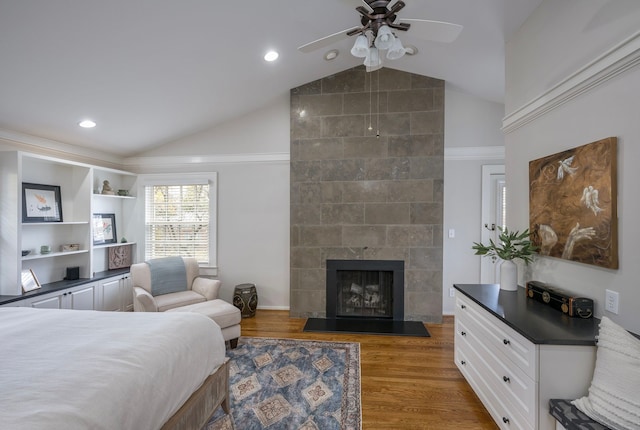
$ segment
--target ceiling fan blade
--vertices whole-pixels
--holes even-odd
[[[411,25],[411,29],[409,31],[414,37],[426,40],[447,43],[453,42],[458,37],[464,27],[461,25],[445,22],[419,19],[403,19],[405,18],[399,20],[400,23],[406,23]]]
[[[366,7],[370,14],[373,10],[370,6],[365,0],[361,0],[364,5],[364,7]]]
[[[349,37],[347,33],[351,31],[360,28],[358,27],[352,27],[316,40],[301,46],[297,48],[300,52],[307,53],[314,51],[318,49],[326,47],[334,43]]]

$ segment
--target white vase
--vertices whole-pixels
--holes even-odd
[[[511,260],[503,260],[500,266],[500,289],[508,291],[517,291],[518,286],[517,283],[517,265]]]

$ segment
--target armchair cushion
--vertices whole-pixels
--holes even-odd
[[[205,297],[196,292],[188,290],[190,291],[183,291],[156,296],[154,297],[159,313],[174,308],[189,305],[206,301]]]

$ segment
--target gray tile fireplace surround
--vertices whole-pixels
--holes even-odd
[[[444,81],[385,68],[368,74],[362,66],[308,83],[291,90],[291,175],[290,313],[292,317],[325,317],[326,260],[403,260],[405,266],[404,317],[406,321],[442,322],[442,238],[444,135]],[[373,131],[367,130],[371,121]]]

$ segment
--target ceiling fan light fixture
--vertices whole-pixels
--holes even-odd
[[[367,51],[369,51],[366,57],[365,56],[364,65],[368,68],[372,68],[377,67],[382,65],[382,61],[380,57],[378,49],[376,47],[372,47]]]
[[[388,50],[386,55],[387,59],[391,60],[395,60],[400,58],[404,56],[406,51],[402,44],[402,43],[399,38],[395,37],[393,44],[389,50]]]
[[[351,54],[355,57],[360,58],[365,58],[369,53],[369,43],[368,38],[362,34],[357,37],[353,46],[351,50]]]
[[[381,50],[385,50],[391,48],[394,42],[395,37],[392,32],[388,25],[382,25],[378,30],[374,43],[375,47]]]

